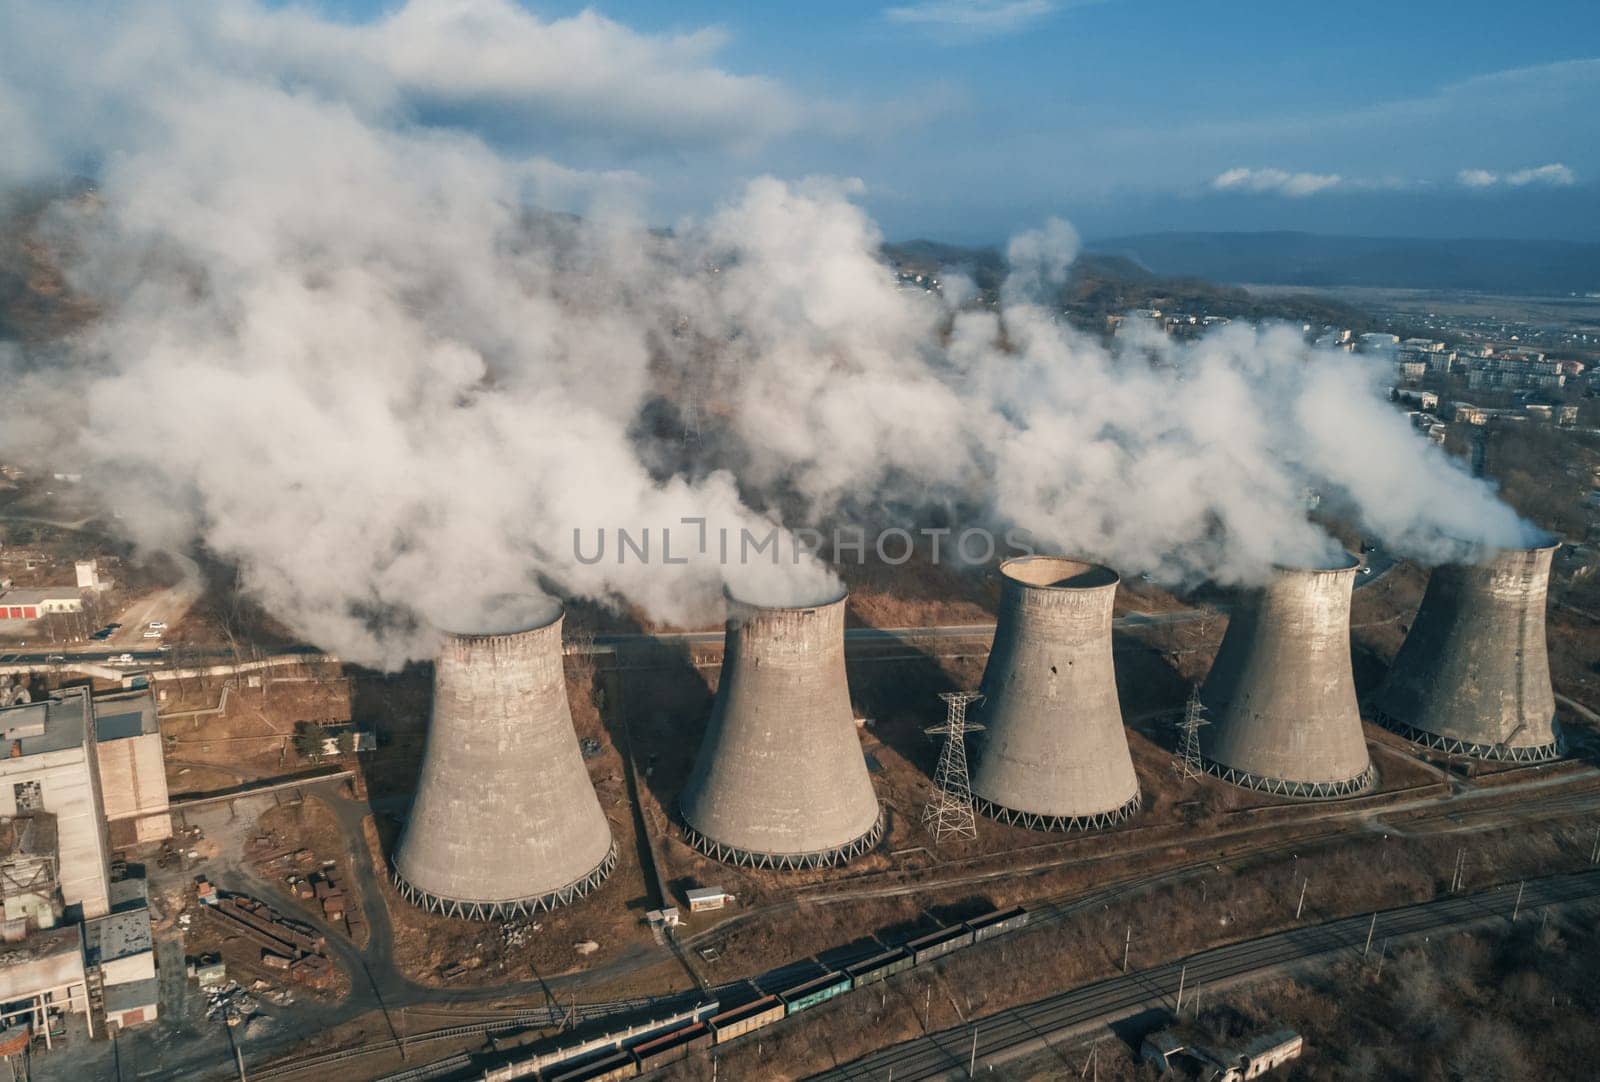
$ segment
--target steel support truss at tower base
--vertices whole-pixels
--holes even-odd
[[[1306,799],[1323,799],[1347,797],[1365,792],[1373,786],[1376,780],[1376,769],[1370,763],[1364,771],[1353,778],[1334,782],[1301,782],[1263,777],[1208,760],[1203,763],[1207,772],[1226,782],[1244,788],[1288,797]]]
[[[407,882],[397,869],[391,869],[391,878],[400,894],[410,903],[429,912],[460,919],[479,921],[529,916],[535,913],[549,911],[574,902],[592,892],[611,874],[617,864],[617,851],[614,841],[602,862],[585,877],[557,890],[531,898],[499,902],[467,901],[443,898],[417,888]]]
[[[986,817],[1009,825],[1042,831],[1069,832],[1094,830],[1114,825],[1131,817],[1141,806],[1141,793],[1137,790],[1133,797],[1123,805],[1109,811],[1086,815],[1064,816],[1025,812],[1007,808],[979,797],[974,800],[975,809]]]
[[[1565,742],[1558,724],[1552,721],[1556,739],[1550,743],[1533,746],[1509,746],[1502,744],[1486,745],[1449,738],[1410,726],[1380,711],[1373,710],[1372,717],[1378,724],[1410,741],[1438,751],[1492,761],[1530,764],[1556,761],[1566,754]]]
[[[880,808],[880,813],[869,831],[844,846],[812,853],[778,854],[753,852],[719,843],[707,837],[685,822],[683,826],[685,841],[702,854],[720,862],[738,867],[778,870],[797,870],[838,867],[876,847],[882,836],[885,825],[885,818]]]

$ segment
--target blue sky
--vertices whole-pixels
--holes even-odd
[[[890,237],[930,236],[959,241],[991,241],[1049,214],[1065,216],[1089,236],[1167,229],[1298,229],[1375,235],[1518,236],[1600,240],[1600,19],[1591,0],[1554,0],[1513,5],[1462,0],[1308,3],[1177,0],[890,0],[886,3],[736,4],[607,0],[596,4],[525,2],[518,5],[533,36],[586,26],[596,42],[617,35],[642,53],[611,71],[594,59],[569,75],[580,88],[462,97],[449,74],[436,74],[416,107],[423,119],[477,129],[493,140],[579,170],[635,175],[660,216],[701,210],[753,174],[857,176],[865,186],[864,200]],[[372,0],[303,0],[294,6],[356,26],[380,25],[405,4]],[[504,15],[515,0],[412,0],[412,8]],[[650,116],[625,95],[637,69]],[[696,87],[679,102],[673,79],[692,75]],[[671,71],[658,81],[642,70],[659,63]],[[724,92],[701,77],[731,77]]]

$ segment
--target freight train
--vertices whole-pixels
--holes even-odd
[[[689,1018],[638,1043],[585,1055],[581,1063],[572,1060],[543,1067],[536,1073],[510,1077],[538,1078],[543,1082],[607,1082],[638,1077],[683,1058],[701,1048],[723,1044],[835,998],[935,960],[957,950],[1027,925],[1032,917],[1028,910],[1019,907],[984,915],[912,940],[903,946],[887,950],[772,993],[725,1010],[715,1001],[700,1005]]]

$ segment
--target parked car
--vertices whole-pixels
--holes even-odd
[[[163,631],[167,628],[167,624],[163,621],[151,621],[147,626],[149,630],[158,631]]]

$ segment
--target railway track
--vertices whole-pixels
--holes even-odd
[[[1126,975],[1110,978],[892,1047],[813,1076],[819,1082],[880,1082],[890,1076],[906,1081],[966,1076],[969,1064],[996,1064],[1079,1029],[1155,1007],[1173,1008],[1180,984],[1194,991],[1341,955],[1358,960],[1365,952],[1368,938],[1394,940],[1463,929],[1510,917],[1517,906],[1518,887],[1505,884],[1489,890],[1446,898],[1369,915],[1345,918],[1213,949]],[[1600,899],[1600,870],[1527,881],[1519,905],[1524,910]]]

